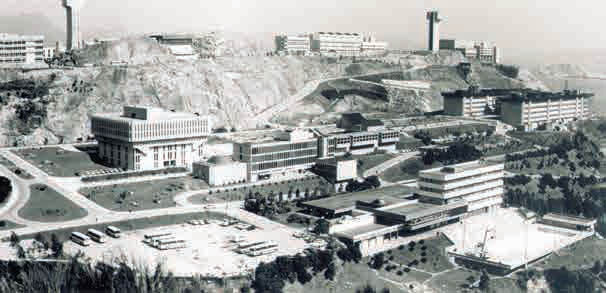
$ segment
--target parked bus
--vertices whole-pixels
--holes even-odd
[[[70,239],[74,242],[83,246],[86,246],[90,245],[91,239],[87,236],[82,233],[78,232],[72,232]]]
[[[167,232],[165,233],[147,234],[144,235],[144,239],[143,242],[148,243],[152,242],[154,239],[162,237],[171,236],[172,234],[173,233]]]
[[[111,237],[116,238],[120,238],[121,236],[121,231],[119,228],[112,226],[107,226],[105,230],[106,234],[110,236]]]
[[[270,254],[275,252],[279,250],[278,249],[277,247],[271,247],[260,250],[254,251],[247,253],[248,256],[255,257]]]
[[[274,241],[268,241],[268,242],[250,247],[249,248],[241,249],[240,253],[247,254],[253,253],[257,251],[260,251],[272,248],[277,248],[278,244]]]
[[[105,235],[99,231],[95,229],[89,229],[87,232],[87,236],[96,242],[100,243],[104,243],[105,241]]]
[[[265,243],[265,241],[247,241],[249,242],[244,242],[239,244],[238,247],[238,249],[245,249],[254,246],[259,245]]]

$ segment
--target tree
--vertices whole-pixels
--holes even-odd
[[[9,241],[10,239],[10,245],[11,247],[15,247],[19,244],[20,240],[19,236],[13,231],[10,236]]]
[[[52,250],[53,257],[59,257],[63,255],[63,243],[60,241],[55,233],[51,234],[51,252]]]
[[[486,270],[483,270],[479,282],[479,289],[483,291],[488,291],[489,287],[489,281],[490,279]]]
[[[326,219],[318,219],[315,223],[315,225],[313,231],[314,233],[321,234],[325,234],[329,232],[330,224]]]
[[[596,260],[593,265],[592,269],[591,269],[594,274],[599,274],[602,270],[602,266],[600,260]]]
[[[336,266],[333,261],[328,266],[324,273],[325,278],[330,280],[334,280],[334,278],[336,274]]]

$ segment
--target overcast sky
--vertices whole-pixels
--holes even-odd
[[[379,38],[386,39],[396,48],[405,44],[425,45],[426,41],[426,31],[425,10],[438,9],[444,21],[441,27],[442,37],[493,41],[504,49],[504,55],[530,51],[544,51],[548,53],[564,48],[606,48],[606,0],[596,0],[565,1],[561,0],[234,0],[165,0],[88,0],[82,10],[82,28],[83,32],[120,29],[125,29],[129,32],[184,31],[206,30],[210,28],[221,28],[229,31],[267,33],[269,39],[273,32],[338,31],[374,32]],[[3,0],[1,14],[12,15],[44,13],[59,28],[64,29],[64,13],[58,0]]]

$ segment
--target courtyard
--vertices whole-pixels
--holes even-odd
[[[96,149],[91,147],[82,147],[82,149],[87,151],[82,151],[73,147],[66,146],[66,148],[60,147],[48,147],[28,148],[13,150],[12,152],[51,176],[66,177],[80,176],[84,172],[98,170],[108,170],[112,168],[103,165],[96,156]]]

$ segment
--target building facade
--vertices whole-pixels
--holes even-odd
[[[62,4],[66,11],[66,30],[67,34],[66,39],[66,50],[69,51],[80,48],[82,43],[82,38],[80,30],[80,14],[81,4],[79,0],[63,0]]]
[[[311,47],[311,39],[309,35],[302,34],[304,35],[277,35],[275,38],[275,46],[277,52],[286,52],[292,54],[309,54]]]
[[[471,117],[480,117],[494,115],[498,115],[500,108],[500,99],[511,94],[512,90],[506,89],[481,89],[472,86],[467,90],[459,90],[451,92],[443,92],[442,94],[444,101],[444,113],[448,115]]]
[[[42,64],[44,60],[44,36],[29,36],[25,35],[3,34],[0,33],[0,66],[5,67],[20,66],[27,65]]]
[[[557,123],[567,123],[572,121],[590,118],[591,114],[589,109],[590,105],[590,100],[593,94],[585,93],[581,93],[578,91],[566,91],[559,93],[553,93],[530,91],[514,93],[508,98],[501,101],[501,120],[506,123],[518,128],[526,130],[534,130],[542,126],[546,126]]]
[[[501,56],[500,55],[500,51],[498,47],[486,41],[474,41],[451,39],[441,39],[439,42],[440,50],[446,50],[459,51],[468,59],[473,60],[477,60],[483,63],[498,64],[500,63]]]
[[[426,13],[426,18],[428,22],[428,50],[435,53],[439,51],[439,45],[440,37],[439,28],[441,20],[438,15],[438,11],[431,11]]]
[[[359,56],[361,51],[363,40],[362,34],[358,33],[325,32],[317,32],[312,35],[311,46],[312,50],[318,52],[323,55],[332,54],[340,56]]]
[[[311,132],[300,130],[295,130],[286,132],[274,140],[238,142],[234,146],[234,159],[247,164],[247,180],[253,182],[269,178],[273,176],[283,176],[293,172],[298,173],[312,168],[318,156],[318,142]]]
[[[212,158],[205,162],[194,162],[193,165],[192,175],[205,181],[211,186],[221,186],[240,183],[244,183],[247,178],[247,169],[245,163],[233,161],[231,156],[218,156]]]
[[[468,211],[471,213],[479,213],[486,212],[499,206],[503,203],[504,185],[503,181],[504,175],[504,163],[490,163],[482,161],[475,161],[426,170],[420,172],[418,181],[419,191],[423,201],[438,204],[449,204],[454,202],[465,201],[468,205]]]
[[[208,136],[211,132],[211,125],[209,117],[188,113],[168,111],[160,108],[137,106],[125,106],[122,113],[99,114],[91,116],[91,129],[98,143],[98,156],[109,165],[127,170],[147,170],[174,167],[185,167],[191,169],[193,161],[199,161],[203,154],[203,146]]]

